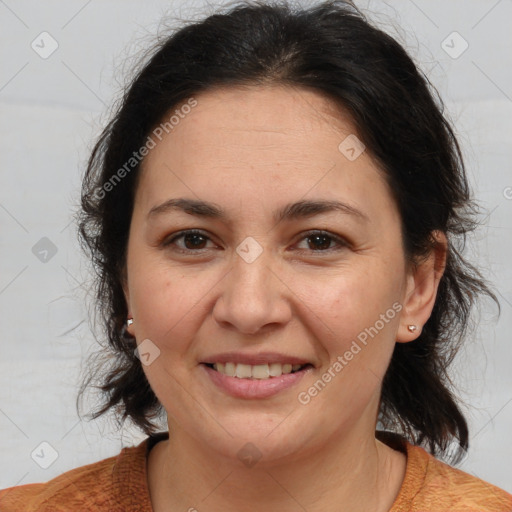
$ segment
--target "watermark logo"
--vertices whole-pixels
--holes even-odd
[[[354,134],[350,134],[339,144],[338,149],[349,161],[354,161],[365,151],[366,147],[360,139]]]
[[[160,355],[161,352],[157,345],[149,339],[145,339],[140,343],[134,351],[135,356],[140,359],[143,365],[148,366],[152,364]]]
[[[47,237],[42,237],[32,248],[32,252],[42,263],[46,263],[50,261],[54,257],[58,250],[56,245]]]
[[[237,455],[238,457],[246,467],[251,468],[262,458],[262,454],[258,448],[252,443],[248,442],[238,451]]]
[[[247,263],[251,263],[255,261],[259,257],[263,251],[262,247],[255,239],[251,237],[247,237],[237,246],[236,251],[239,256]]]
[[[453,59],[457,59],[468,49],[469,43],[465,40],[461,34],[456,31],[454,31],[447,36],[441,43],[441,48]]]
[[[31,456],[35,463],[43,469],[47,469],[58,459],[59,455],[57,451],[49,442],[43,441],[32,451]]]
[[[43,31],[33,40],[31,44],[31,48],[43,59],[47,59],[58,49],[59,45],[57,41],[47,32]]]

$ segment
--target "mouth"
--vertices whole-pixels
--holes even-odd
[[[248,364],[247,357],[239,357],[246,362],[234,361],[229,357],[222,357],[222,361],[211,360],[200,364],[207,382],[223,393],[235,398],[248,399],[267,399],[293,388],[308,374],[314,370],[314,366],[310,363],[299,360],[288,362],[288,357],[280,362],[273,361],[263,362],[260,356],[253,358],[253,364]]]
[[[259,364],[254,365],[232,362],[228,362],[222,363],[203,363],[204,365],[217,372],[228,377],[234,377],[239,379],[260,380],[265,380],[274,379],[286,375],[301,372],[313,367],[310,363],[303,364],[281,363]]]

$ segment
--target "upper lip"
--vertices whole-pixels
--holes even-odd
[[[308,360],[301,358],[280,353],[268,352],[263,352],[255,354],[250,354],[239,352],[226,352],[210,356],[201,361],[205,364],[225,363],[230,362],[237,364],[257,365],[277,363],[282,364],[301,364],[299,365],[312,364]]]

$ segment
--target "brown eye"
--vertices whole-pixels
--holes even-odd
[[[186,234],[182,236],[184,241],[184,245],[189,249],[199,249],[204,248],[205,242],[206,244],[206,239],[203,235],[194,233],[189,233],[191,234]]]
[[[175,246],[176,250],[180,252],[185,252],[189,251],[192,252],[205,249],[208,249],[207,244],[210,239],[208,236],[200,231],[194,230],[187,230],[180,233],[165,241],[162,246],[166,247]],[[177,242],[181,240],[181,242]]]
[[[307,250],[315,252],[328,252],[342,249],[349,246],[349,243],[339,236],[327,232],[319,231],[307,232],[300,242],[307,240],[307,247],[299,250]]]
[[[322,250],[329,249],[332,241],[332,238],[327,235],[319,234],[321,235],[315,234],[317,235],[313,235],[306,237],[309,241],[309,247],[313,250]]]

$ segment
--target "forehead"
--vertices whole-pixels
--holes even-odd
[[[172,130],[191,141],[196,137],[213,144],[233,146],[252,142],[264,147],[267,141],[269,145],[288,142],[293,144],[292,137],[299,139],[316,131],[330,131],[337,139],[343,134],[355,134],[355,129],[348,114],[343,107],[312,90],[301,88],[278,85],[219,88],[218,87],[194,97],[198,105],[188,115],[184,116]]]
[[[368,196],[389,195],[384,177],[366,150],[353,160],[344,151],[347,139],[350,144],[358,139],[354,125],[341,107],[314,91],[280,86],[254,86],[210,90],[194,97],[197,105],[183,111],[169,132],[164,134],[144,160],[137,196],[147,209],[171,195],[178,196],[182,195],[208,200],[223,198],[241,205],[246,198],[260,197],[257,208],[280,199],[286,202],[303,198],[309,193],[336,200],[340,194],[357,202]],[[358,153],[363,146],[355,148]]]

